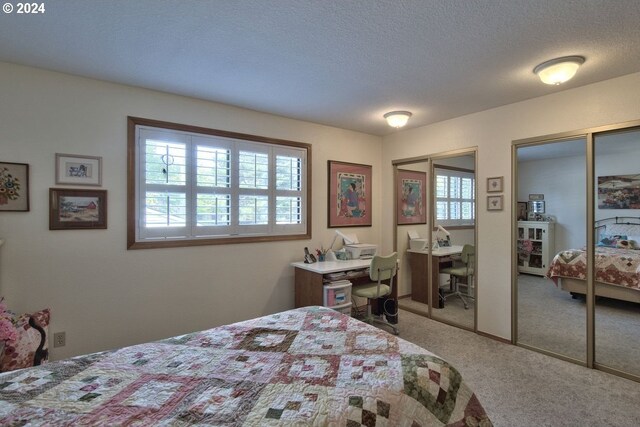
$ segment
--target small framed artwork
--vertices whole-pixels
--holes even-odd
[[[397,225],[412,224],[426,224],[426,172],[423,172],[397,169]]]
[[[107,190],[85,190],[54,188],[50,188],[49,192],[50,200],[50,213],[49,230],[86,229],[107,229]]]
[[[29,211],[29,164],[0,162],[0,211]]]
[[[101,186],[102,182],[102,158],[93,156],[84,156],[56,153],[56,184],[69,185]]]
[[[489,177],[491,178],[487,178],[487,192],[502,192],[503,190],[503,177]]]
[[[540,201],[544,200],[544,194],[529,194],[529,200],[532,201]]]
[[[328,228],[359,226],[372,226],[372,221],[372,185],[372,166],[359,164],[341,162],[328,160]]]
[[[520,221],[526,221],[527,219],[527,202],[517,202],[517,220]]]
[[[495,195],[491,196],[487,196],[487,210],[490,211],[498,211],[503,210],[503,196],[501,195]]]

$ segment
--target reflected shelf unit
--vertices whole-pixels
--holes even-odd
[[[517,239],[518,269],[519,273],[525,273],[542,276],[546,275],[549,266],[552,259],[555,254],[555,238],[554,234],[555,228],[555,223],[551,222],[535,221],[518,221]]]

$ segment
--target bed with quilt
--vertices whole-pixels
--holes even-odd
[[[610,224],[597,224],[596,235],[597,246],[594,253],[595,275],[595,295],[599,296],[640,303],[640,224],[632,223],[619,223],[619,217],[601,221],[616,220]],[[576,294],[586,294],[586,283],[587,269],[586,248],[580,249],[570,249],[559,252],[553,259],[546,276],[550,278],[564,290]]]
[[[455,368],[428,351],[362,322],[325,307],[305,307],[259,318],[154,342],[49,363],[0,375],[0,425],[214,425],[237,426],[270,425],[403,426],[468,425],[490,426],[491,422],[481,404]]]

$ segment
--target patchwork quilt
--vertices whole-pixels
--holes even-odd
[[[465,383],[456,369],[430,352],[392,335],[332,310],[321,307],[307,307],[155,342],[64,360],[0,375],[0,425],[62,426],[79,425],[155,425],[172,426],[195,425],[240,426],[311,425],[318,426],[491,426],[491,422],[477,398]]]
[[[620,248],[597,247],[595,254],[595,281],[640,290],[640,251]],[[586,280],[587,268],[586,251],[582,249],[570,249],[558,253],[554,258],[547,273],[547,277],[553,280],[557,283],[557,279],[564,277]]]

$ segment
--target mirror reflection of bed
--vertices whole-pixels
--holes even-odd
[[[594,134],[593,204],[594,224],[587,226],[587,162],[585,137],[566,138],[541,144],[517,146],[517,202],[527,202],[530,194],[543,195],[547,214],[553,222],[555,234],[552,240],[555,247],[543,274],[534,274],[526,269],[526,258],[534,254],[531,241],[523,243],[528,238],[516,237],[517,276],[515,284],[517,291],[517,343],[586,364],[588,351],[587,344],[588,305],[586,299],[586,278],[589,267],[586,254],[587,230],[593,227],[595,304],[593,313],[595,325],[593,338],[595,343],[594,366],[624,375],[640,376],[640,363],[636,357],[640,352],[640,167],[635,159],[640,158],[640,130]],[[518,231],[523,223],[518,222]]]

